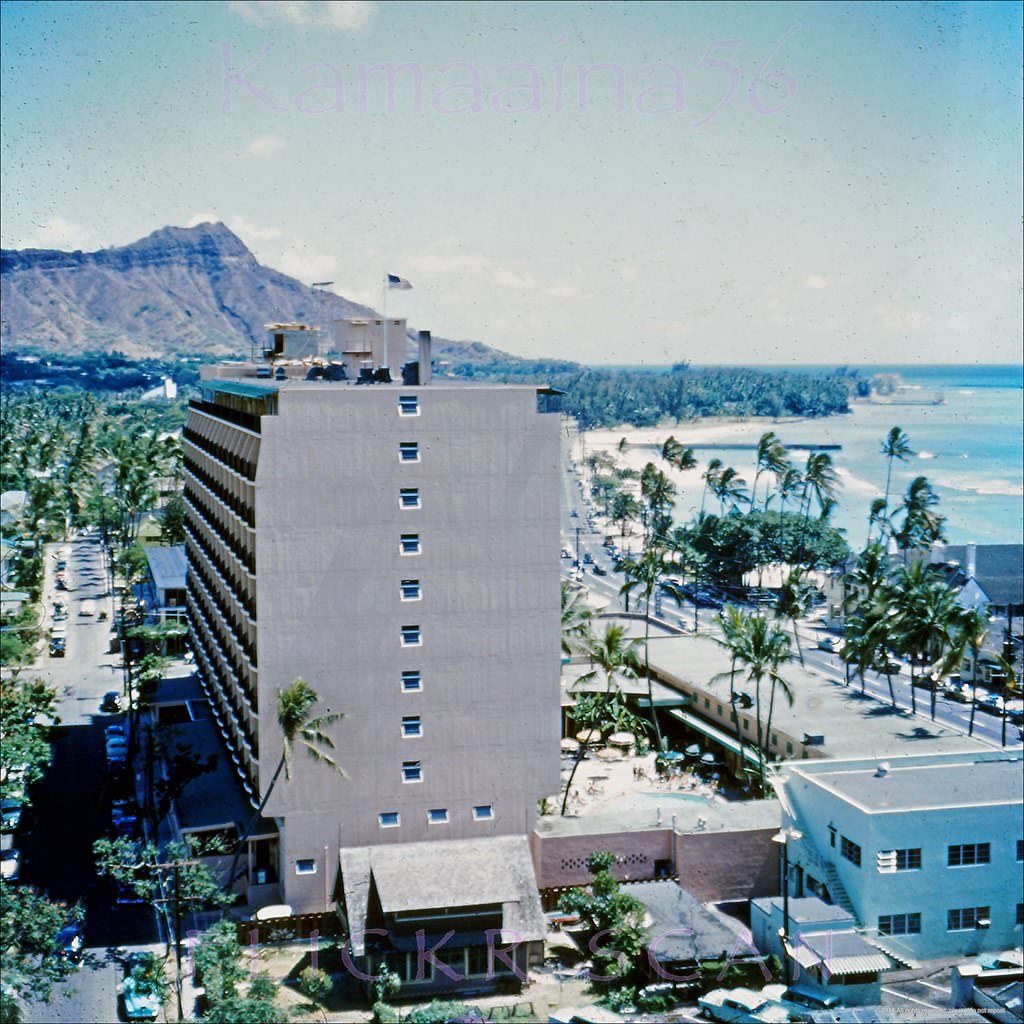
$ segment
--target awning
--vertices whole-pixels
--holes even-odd
[[[740,747],[738,740],[732,736],[701,718],[689,712],[674,709],[670,709],[667,713],[678,720],[734,754],[739,755]],[[746,760],[755,766],[759,764],[756,749],[746,743],[743,748],[743,753]]]

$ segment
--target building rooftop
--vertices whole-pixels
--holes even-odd
[[[788,915],[792,923],[798,925],[831,923],[842,924],[852,929],[856,926],[856,920],[852,914],[838,905],[828,904],[817,897],[791,897],[788,901]],[[773,896],[764,898],[752,899],[751,903],[763,911],[770,914],[772,908],[782,908],[784,902],[782,896]]]
[[[1021,804],[1024,800],[1024,753],[1018,751],[991,751],[986,755],[974,754],[923,756],[890,760],[880,771],[880,763],[872,759],[815,765],[806,762],[786,764],[785,773],[803,778],[825,788],[869,813],[914,810],[927,810],[990,805]]]
[[[583,817],[547,815],[538,819],[535,831],[540,836],[587,835],[674,827],[679,833],[753,831],[779,828],[782,820],[781,807],[777,800],[728,801],[717,796],[705,800],[681,799],[679,794],[666,793],[638,794],[644,798],[642,805],[633,793]]]
[[[187,560],[184,545],[146,547],[144,550],[155,587],[160,590],[177,589],[184,589],[186,585]]]
[[[660,962],[687,962],[708,960],[720,957],[724,960],[738,945],[737,941],[742,932],[740,923],[701,903],[689,892],[672,881],[623,883],[619,890],[641,901],[647,910],[647,941],[653,943],[652,952]]]
[[[889,704],[862,694],[855,680],[850,685],[821,676],[794,661],[783,668],[783,675],[795,692],[792,706],[782,699],[776,699],[772,727],[800,742],[806,735],[823,737],[815,747],[826,758],[869,756],[884,758],[926,747],[929,752],[991,751],[991,746],[944,725],[917,718],[908,711],[894,711]],[[662,631],[651,631],[650,666],[666,684],[696,689],[728,706],[730,664],[727,652],[710,637],[672,634]],[[689,709],[729,732],[732,723],[715,715],[713,710],[695,704]],[[600,621],[627,624],[630,635],[642,635],[643,623],[626,618],[608,618]],[[738,674],[736,691],[747,692],[747,683]],[[753,719],[754,711],[740,712]]]

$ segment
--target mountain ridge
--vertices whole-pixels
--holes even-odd
[[[315,290],[292,277],[260,263],[237,235],[221,222],[206,222],[189,228],[165,226],[130,244],[88,252],[45,249],[0,249],[0,339],[8,347],[75,354],[93,351],[117,351],[133,358],[164,358],[184,355],[217,357],[246,355],[263,341],[267,321],[327,322],[345,316],[379,316],[375,310],[331,292]],[[506,355],[479,342],[452,342],[437,338],[436,351],[463,349]]]

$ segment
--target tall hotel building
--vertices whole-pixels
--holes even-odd
[[[295,913],[340,909],[354,932],[375,914],[400,931],[401,916],[450,915],[469,898],[515,917],[535,922],[537,906],[526,842],[540,799],[559,790],[559,395],[537,387],[458,384],[430,380],[429,335],[421,334],[419,360],[406,368],[403,384],[389,381],[388,353],[405,356],[405,321],[386,323],[351,320],[337,324],[346,380],[335,365],[315,361],[316,332],[290,324],[273,328],[264,363],[214,366],[204,374],[201,398],[191,401],[185,435],[188,606],[198,673],[252,807],[265,795],[281,756],[282,740],[276,717],[278,692],[300,677],[320,695],[313,713],[342,712],[346,718],[329,729],[345,779],[295,747],[290,780],[279,778],[247,855],[249,903],[286,901]],[[433,864],[444,877],[411,881]]]

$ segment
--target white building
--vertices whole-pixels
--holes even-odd
[[[1004,751],[911,755],[883,763],[870,759],[787,763],[775,783],[783,806],[784,829],[789,831],[790,896],[816,895],[853,913],[862,931],[898,956],[924,958],[968,955],[1020,945],[1024,918],[1024,756],[1019,748]]]

